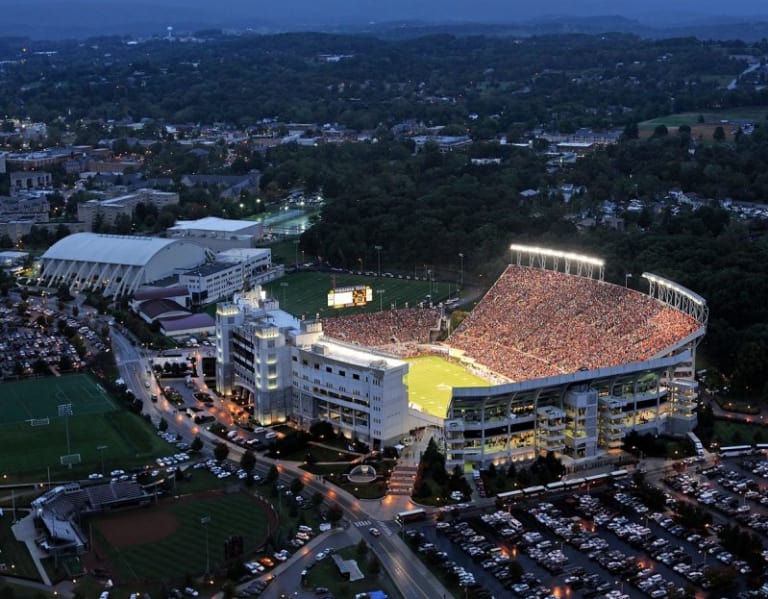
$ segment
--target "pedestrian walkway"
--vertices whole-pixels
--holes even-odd
[[[44,585],[51,586],[51,581],[47,573],[40,560],[47,557],[36,544],[35,541],[37,534],[32,513],[16,522],[11,528],[15,538],[19,541],[25,543],[34,563],[40,577]]]

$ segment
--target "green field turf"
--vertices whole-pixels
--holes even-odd
[[[716,111],[686,112],[667,115],[659,117],[639,123],[639,129],[653,129],[657,126],[662,124],[668,127],[678,127],[684,125],[688,125],[692,127],[698,124],[699,115],[702,115],[706,124],[721,124],[720,121],[734,119],[752,119],[759,123],[765,120],[768,116],[768,107],[762,106],[753,106],[751,107],[741,107]]]
[[[409,367],[408,382],[409,402],[417,405],[424,411],[434,416],[445,417],[450,400],[452,388],[459,387],[489,386],[487,381],[471,373],[461,366],[438,356],[423,356],[418,358],[408,359]]]
[[[114,400],[100,390],[95,381],[86,375],[68,375],[68,376],[0,384],[0,473],[10,476],[12,480],[34,476],[43,481],[50,467],[53,479],[85,472],[101,471],[102,457],[107,470],[139,465],[153,456],[169,452],[169,446],[155,434],[151,427],[139,417],[118,407]],[[60,465],[60,455],[81,454],[82,464],[73,471]],[[72,414],[68,423],[58,415],[58,404],[72,403]],[[48,425],[31,426],[29,418],[46,418],[50,420]],[[69,435],[69,450],[67,446],[67,424]],[[99,451],[98,446],[107,446]]]
[[[107,545],[99,528],[100,519],[93,522],[98,543],[105,549],[110,560],[117,571],[119,580],[140,582],[146,580],[177,582],[188,575],[195,576],[204,573],[206,562],[206,533],[200,519],[206,516],[210,517],[208,528],[208,544],[211,568],[215,568],[224,561],[224,542],[230,535],[243,535],[246,554],[257,549],[266,540],[268,525],[265,507],[251,496],[241,493],[197,497],[193,500],[162,504],[144,512],[148,514],[155,510],[168,511],[176,517],[179,527],[174,533],[162,540],[139,545],[116,547]],[[126,512],[125,516],[132,522],[132,512]],[[109,517],[119,519],[120,515]]]
[[[32,380],[15,382],[7,382],[0,384],[0,426],[34,419],[58,417],[58,405],[70,403],[73,407],[73,412],[79,415],[96,414],[115,410],[116,406],[95,380],[86,375],[76,374],[59,377],[49,377]]]
[[[264,286],[270,296],[275,297],[286,311],[297,316],[304,315],[308,318],[314,318],[317,313],[322,317],[330,317],[362,312],[376,312],[381,308],[389,310],[393,302],[397,308],[404,308],[406,302],[412,307],[423,301],[430,292],[430,282],[384,277],[373,277],[340,273],[306,271],[287,275]],[[367,306],[347,309],[333,309],[327,307],[327,294],[334,284],[336,288],[363,285],[371,286],[373,290],[372,300]],[[432,282],[433,301],[438,302],[449,298],[449,283]],[[455,296],[456,286],[451,284],[450,291]],[[379,296],[376,290],[383,290],[383,295]]]

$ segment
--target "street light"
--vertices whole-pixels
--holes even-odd
[[[463,253],[459,253],[458,255],[460,259],[460,289],[464,288],[463,287],[463,263],[464,255]]]
[[[103,451],[109,447],[106,445],[100,445],[96,447],[97,451],[99,451],[101,463],[101,472],[103,475],[105,470],[104,465],[104,456]]]
[[[384,248],[380,245],[373,246],[375,247],[373,248],[377,251],[378,261],[378,276],[381,276],[381,250]]]
[[[283,291],[283,304],[282,309],[284,310],[287,308],[285,307],[286,301],[286,288],[288,287],[288,283],[286,282],[281,282],[280,285]]]
[[[209,539],[208,528],[212,518],[208,515],[201,517],[200,523],[205,529],[205,536],[206,558],[206,563],[205,574],[207,575],[210,571]]]
[[[298,270],[298,248],[300,243],[300,239],[296,239],[293,241],[295,248],[295,269]]]
[[[628,286],[628,279],[632,278],[632,273],[626,273],[625,276],[625,288],[629,287]]]
[[[383,289],[377,289],[376,292],[379,296],[380,302],[380,311],[382,311],[383,310],[382,305],[382,301],[383,295],[385,292],[385,290]]]

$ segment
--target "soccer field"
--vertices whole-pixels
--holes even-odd
[[[416,405],[429,414],[445,418],[447,408],[450,402],[452,387],[463,387],[488,386],[489,382],[471,373],[461,366],[438,356],[424,356],[406,360],[409,364],[408,384],[409,402]]]
[[[50,467],[52,476],[100,471],[102,459],[106,470],[140,464],[148,458],[168,450],[167,446],[140,417],[123,409],[103,391],[95,380],[86,375],[68,375],[64,376],[0,384],[0,473],[19,479],[42,478]],[[79,454],[82,465],[75,466],[74,472],[61,464],[61,456]],[[71,417],[59,416],[59,405],[71,405]]]
[[[381,308],[389,309],[393,303],[396,308],[404,308],[407,301],[410,308],[425,300],[431,289],[433,301],[438,302],[449,298],[449,291],[456,295],[456,285],[449,287],[449,283],[435,282],[423,281],[384,277],[380,277],[327,272],[306,271],[288,275],[278,280],[268,283],[264,287],[268,294],[279,301],[282,308],[292,314],[313,319],[317,313],[323,318],[363,312],[376,312]],[[367,306],[342,309],[327,308],[327,294],[334,286],[338,288],[360,285],[370,286],[374,292],[372,300]]]
[[[97,414],[117,409],[115,405],[100,385],[87,375],[76,374],[59,377],[50,377],[26,381],[4,383],[0,384],[0,425],[13,424],[34,419],[55,418],[59,417],[59,405],[71,404],[73,415]]]

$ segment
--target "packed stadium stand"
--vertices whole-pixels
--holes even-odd
[[[440,314],[438,310],[426,308],[403,308],[405,309],[388,310],[375,313],[367,313],[322,319],[323,333],[329,337],[373,348],[405,343],[429,343],[431,333],[439,328]]]
[[[662,352],[671,345],[696,331],[700,326],[695,319],[647,295],[603,281],[547,270],[510,265],[481,301],[447,341],[449,345],[464,352],[479,363],[513,381],[540,378],[585,369],[590,370],[646,360]]]

